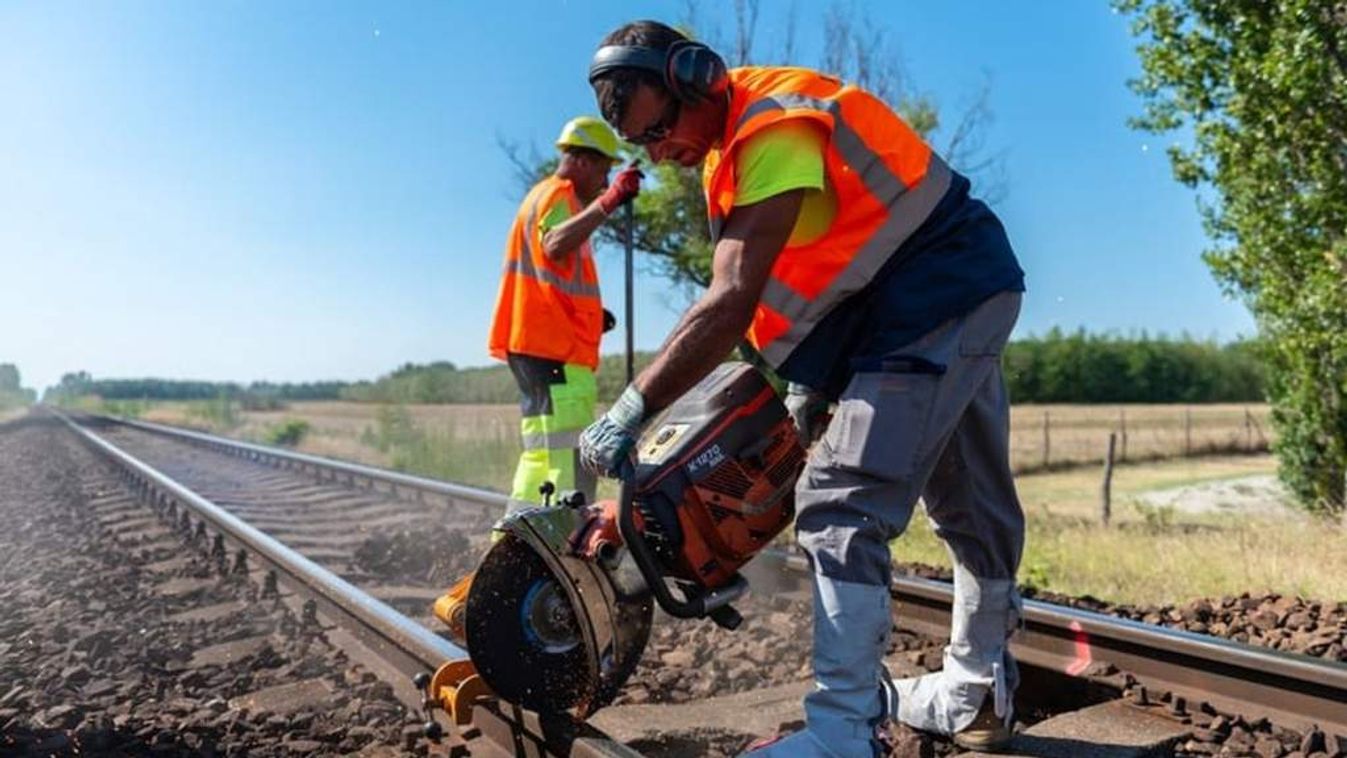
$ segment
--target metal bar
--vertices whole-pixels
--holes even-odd
[[[505,507],[508,500],[506,495],[483,489],[347,462],[219,437],[214,435],[131,419],[111,419],[125,425],[156,433],[188,439],[214,446],[234,448],[251,456],[267,456],[291,462],[362,477],[370,480],[414,489],[454,498],[476,501],[487,505]]]
[[[1025,628],[1011,644],[1018,660],[1072,676],[1090,674],[1091,664],[1106,663],[1132,675],[1151,690],[1173,692],[1249,718],[1267,717],[1279,725],[1303,730],[1315,725],[1331,733],[1347,734],[1347,665],[1041,602],[1024,601]],[[947,635],[953,594],[950,584],[903,576],[893,581],[894,594],[901,604],[896,618],[898,626],[923,634]]]
[[[251,551],[280,574],[282,580],[316,601],[325,613],[358,638],[371,651],[409,676],[418,672],[433,672],[445,661],[468,658],[467,652],[356,588],[338,576],[85,429],[59,411],[50,410],[89,445],[123,467],[156,497],[173,499],[211,523],[227,539]],[[547,719],[502,702],[494,706],[473,708],[474,725],[488,742],[468,743],[470,755],[592,756],[596,758],[638,758],[641,754],[617,742],[591,726],[566,719]],[[274,456],[278,451],[171,428],[135,423],[145,429],[176,434],[212,444],[223,443],[256,453]],[[321,468],[333,468],[328,460],[285,452],[287,458],[306,462]],[[421,482],[442,485],[447,489],[471,489],[395,474],[405,486],[419,487]],[[334,468],[361,475],[392,473],[344,463]],[[494,500],[496,494],[480,491]],[[368,478],[389,481],[386,476]]]
[[[626,382],[629,386],[634,378],[634,200],[628,200],[625,206],[624,266],[624,297],[625,341],[625,372]]]
[[[381,656],[386,652],[415,663],[418,669],[432,671],[445,661],[467,657],[467,652],[355,587],[345,580],[211,502],[122,451],[100,437],[76,424],[62,413],[52,411],[89,444],[158,491],[171,497],[209,522],[230,540],[239,544],[279,571],[283,580],[287,579],[337,612],[364,641],[372,643]]]

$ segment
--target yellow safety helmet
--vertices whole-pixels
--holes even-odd
[[[620,156],[618,152],[619,140],[614,131],[601,119],[590,116],[581,116],[571,120],[565,124],[556,142],[557,148],[574,147],[585,148],[595,150],[614,160],[619,160]]]

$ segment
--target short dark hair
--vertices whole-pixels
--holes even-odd
[[[592,82],[602,115],[607,122],[615,126],[620,123],[637,88],[642,84],[667,92],[662,76],[647,69],[623,67],[611,70],[595,78]],[[601,46],[615,45],[648,47],[656,50],[665,51],[675,43],[689,39],[684,34],[661,22],[650,20],[643,20],[627,24],[610,33],[601,42]]]

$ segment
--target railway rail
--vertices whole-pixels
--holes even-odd
[[[120,449],[66,415],[53,411],[93,450],[115,463],[129,486],[171,520],[203,537],[214,531],[212,551],[224,557],[226,544],[234,548],[240,562],[248,555],[260,561],[275,581],[315,604],[312,612],[319,612],[352,635],[407,682],[430,674],[451,661],[468,659],[466,652],[272,537]],[[563,720],[549,720],[499,702],[473,704],[466,728],[458,731],[443,712],[427,707],[426,702],[410,702],[413,708],[426,708],[428,733],[447,734],[457,755],[557,755],[605,757],[625,757],[637,754],[590,726]]]
[[[1036,601],[1025,601],[1024,628],[1012,644],[1017,658],[1024,664],[1066,678],[1126,691],[1134,703],[1161,702],[1171,717],[1183,719],[1186,712],[1205,708],[1302,731],[1319,729],[1331,735],[1347,735],[1347,669],[1345,665]],[[227,439],[187,430],[130,420],[116,420],[129,427],[183,441],[249,460],[415,501],[504,507],[505,496],[485,490]],[[275,566],[300,592],[313,595],[333,617],[364,628],[361,634],[385,649],[407,676],[433,669],[438,663],[465,653],[380,603],[352,599],[361,593],[341,579],[293,553]],[[498,707],[480,707],[473,711],[473,724],[487,742],[510,753],[526,743],[539,750],[601,755],[632,754],[600,734],[537,721],[537,717]],[[190,508],[224,538],[270,561],[288,549],[228,513],[137,463],[69,420],[75,430],[131,472],[128,476],[155,501]],[[895,626],[918,635],[943,636],[948,628],[952,592],[948,584],[909,577],[894,578]],[[801,556],[777,550],[761,559],[802,576],[805,566]]]

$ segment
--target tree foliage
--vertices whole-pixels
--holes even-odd
[[[1210,342],[1147,337],[1125,338],[1114,335],[1089,335],[1082,330],[1069,334],[1054,328],[1043,337],[1017,340],[1009,344],[1004,355],[1004,371],[1011,401],[1017,403],[1171,403],[1258,402],[1264,398],[1264,378],[1255,343],[1238,342],[1223,346]]]
[[[152,378],[112,379],[94,379],[87,371],[65,373],[58,384],[47,389],[44,398],[47,402],[59,403],[65,400],[87,396],[97,396],[105,400],[214,400],[221,398],[238,401],[248,408],[277,407],[289,400],[323,400],[338,399],[340,392],[350,383],[341,381],[325,381],[294,383],[253,382],[249,384]]]
[[[35,391],[21,386],[21,375],[16,365],[11,363],[0,363],[0,411],[15,407],[30,405],[35,401]]]
[[[515,403],[519,401],[519,389],[508,367],[498,364],[490,366],[459,369],[447,361],[428,364],[407,364],[373,382],[357,382],[341,392],[342,399],[363,402],[398,403]],[[596,375],[599,398],[608,403],[616,398],[625,386],[625,355],[602,356]],[[634,359],[638,371],[648,365],[652,357],[650,353],[638,352]]]
[[[1143,73],[1131,86],[1145,99],[1145,112],[1133,125],[1150,132],[1192,134],[1191,146],[1175,145],[1168,150],[1176,179],[1199,190],[1205,225],[1213,243],[1204,258],[1227,290],[1241,296],[1257,319],[1264,345],[1282,478],[1308,509],[1341,512],[1345,506],[1344,475],[1347,471],[1347,4],[1339,0],[1115,0],[1116,7],[1132,15]]]
[[[1054,330],[1042,337],[1012,341],[1005,357],[1007,381],[1012,400],[1017,403],[1162,403],[1249,402],[1264,398],[1263,375],[1252,343],[1239,342],[1224,346],[1190,339],[1130,338]],[[355,383],[341,393],[344,400],[387,403],[516,403],[519,391],[509,370],[505,365],[459,369],[444,362],[420,365],[409,363],[375,381]],[[625,358],[620,355],[604,356],[596,373],[600,401],[612,402],[625,386]],[[635,363],[638,371],[648,364],[654,354],[638,352]]]

